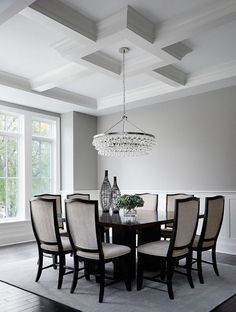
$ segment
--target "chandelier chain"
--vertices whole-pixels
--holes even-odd
[[[122,66],[123,82],[123,117],[126,116],[126,96],[125,98],[126,88],[125,73],[125,49],[123,49],[122,58]]]

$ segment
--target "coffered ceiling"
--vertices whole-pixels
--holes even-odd
[[[131,48],[126,58],[127,86],[127,109],[147,105],[236,84],[236,0],[128,0],[49,0],[2,0],[0,4],[0,36],[1,40],[0,59],[0,100],[61,113],[73,110],[98,115],[120,110],[122,101],[122,89],[121,56],[117,50],[124,46]]]

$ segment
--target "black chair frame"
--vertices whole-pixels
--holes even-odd
[[[138,253],[138,257],[137,280],[137,289],[138,291],[142,289],[143,279],[147,279],[148,280],[157,282],[167,284],[167,288],[170,299],[174,299],[174,296],[172,284],[172,279],[174,272],[181,274],[186,275],[191,288],[194,288],[191,272],[192,257],[191,248],[197,228],[198,222],[197,220],[194,232],[194,234],[190,243],[184,246],[178,247],[174,247],[176,238],[179,210],[178,205],[181,202],[185,202],[189,201],[189,198],[185,199],[176,199],[173,227],[172,236],[170,241],[170,245],[168,250],[167,257],[156,256],[156,258],[160,259],[160,265],[161,273],[154,276],[148,277],[143,275],[143,263],[144,259],[147,255],[141,254],[143,253]],[[179,260],[183,259],[186,258],[186,273],[179,271],[175,270],[175,268],[178,264]],[[177,250],[185,249],[185,248],[189,249],[189,253],[176,257],[172,257],[174,251]],[[199,198],[192,198],[190,199],[198,202],[198,210],[199,208]]]
[[[40,240],[35,226],[32,210],[32,204],[30,200],[30,212],[33,231],[34,234],[36,239],[38,250],[38,256],[39,254],[38,263],[38,270],[36,278],[36,280],[34,281],[38,282],[41,276],[43,270],[52,267],[55,269],[59,266],[59,273],[58,284],[57,288],[60,289],[62,285],[63,280],[63,276],[69,274],[73,273],[73,269],[69,267],[66,266],[65,259],[66,254],[70,253],[73,251],[71,250],[64,251],[63,248],[60,236],[58,223],[57,220],[57,216],[56,199],[52,199],[38,198],[42,201],[48,202],[52,202],[53,200],[53,214],[54,224],[56,239],[57,243],[48,242]],[[46,255],[50,255],[54,258],[53,264],[43,267],[43,257]],[[46,250],[41,247],[41,244],[53,245],[57,245],[58,247],[58,251],[52,251]],[[66,272],[66,269],[70,269],[70,271]],[[59,262],[57,262],[57,257],[59,258]]]
[[[224,209],[224,205],[223,208],[222,217],[220,223],[219,228],[215,236],[208,239],[204,238],[206,231],[208,219],[209,201],[214,200],[216,200],[222,198],[223,200],[223,206],[224,204],[224,197],[222,196],[217,196],[213,197],[206,197],[205,202],[205,209],[203,223],[198,245],[196,248],[192,247],[192,251],[198,252],[197,253],[197,258],[193,258],[192,264],[197,263],[197,269],[193,268],[191,269],[198,272],[199,280],[201,284],[205,284],[204,283],[202,268],[202,263],[213,265],[214,270],[217,276],[219,276],[219,273],[216,260],[216,245],[217,241],[223,221]],[[212,262],[207,261],[202,259],[202,252],[206,251],[208,250],[212,250]],[[203,243],[211,241],[214,240],[214,245],[210,247],[203,247]]]
[[[128,291],[131,291],[131,277],[129,268],[131,261],[130,254],[119,257],[118,258],[104,259],[101,236],[101,229],[99,225],[98,203],[99,202],[95,200],[91,201],[80,199],[71,199],[65,201],[65,209],[67,226],[69,237],[73,252],[74,260],[74,272],[72,284],[70,292],[73,293],[76,287],[78,279],[84,278],[89,279],[90,272],[86,271],[84,275],[78,277],[79,267],[79,261],[84,261],[86,267],[90,270],[91,265],[97,268],[96,277],[96,281],[100,283],[99,298],[99,303],[103,303],[104,293],[104,288],[118,281],[109,276],[105,276],[105,264],[111,262],[123,260],[124,262],[123,266],[124,272],[123,271],[125,284]],[[95,222],[98,249],[93,249],[95,250],[81,248],[75,245],[72,238],[68,221],[67,216],[67,202],[74,202],[77,201],[84,203],[94,204]],[[90,252],[99,253],[99,260],[95,260],[77,256],[77,251],[79,250],[86,252]],[[105,279],[113,280],[112,282],[105,284]]]

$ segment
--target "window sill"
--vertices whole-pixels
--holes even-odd
[[[17,219],[11,218],[13,219],[0,219],[0,224],[4,224],[19,223],[26,223],[30,222],[29,218],[28,220],[24,219]]]

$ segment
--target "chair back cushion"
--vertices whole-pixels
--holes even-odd
[[[75,193],[73,194],[69,194],[67,195],[67,199],[81,199],[90,200],[90,194]]]
[[[176,200],[176,204],[174,224],[174,230],[173,232],[175,237],[171,238],[174,240],[174,248],[185,248],[189,246],[192,242],[194,238],[196,231],[198,221],[199,211],[199,198],[194,198],[180,199]]]
[[[204,240],[207,240],[216,239],[220,230],[221,225],[222,223],[224,211],[224,197],[222,196],[218,196],[214,197],[210,197],[206,198],[206,209],[204,219],[203,229],[204,233]]]
[[[144,205],[143,207],[139,207],[139,209],[146,210],[157,211],[158,205],[158,195],[156,194],[144,193],[142,194],[136,194],[139,195],[144,201]]]
[[[39,198],[37,198],[30,201],[31,211],[31,216],[33,224],[33,226],[36,232],[35,234],[37,235],[38,239],[42,242],[55,243],[57,242],[55,225],[54,214],[54,209],[53,205],[57,205],[55,203],[56,199],[47,200]]]
[[[88,250],[98,250],[97,233],[98,211],[97,201],[90,201],[79,199],[74,199],[72,200],[67,200],[65,205],[66,209],[66,216],[68,231],[73,243],[72,246],[74,245],[77,248]]]
[[[38,194],[40,195],[36,195],[34,196],[38,198],[51,199],[56,199],[56,208],[58,220],[58,224],[59,228],[60,228],[64,229],[62,220],[59,219],[62,218],[62,210],[61,195],[59,194]]]
[[[179,194],[167,194],[166,197],[166,213],[167,219],[173,219],[174,217],[176,202],[177,199],[182,199],[191,198],[195,195],[186,194],[182,193],[177,193]],[[167,226],[165,227],[173,227],[173,223],[169,223],[165,225]]]

